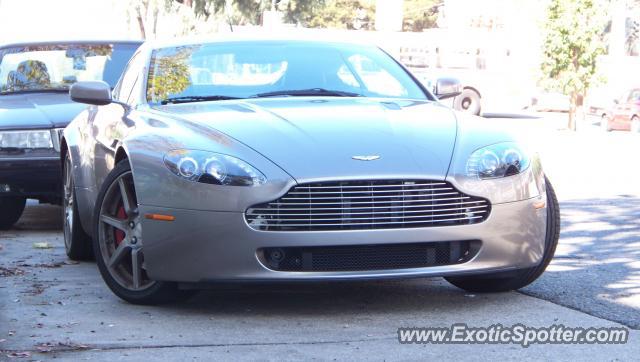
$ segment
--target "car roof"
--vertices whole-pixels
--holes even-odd
[[[150,49],[156,49],[203,44],[245,43],[291,42],[300,42],[322,44],[356,45],[375,46],[375,44],[366,41],[348,40],[339,39],[333,34],[318,34],[300,32],[292,34],[285,33],[276,35],[270,34],[248,33],[223,33],[206,36],[174,38],[165,40],[149,40],[144,43],[143,47]]]
[[[3,48],[15,47],[34,46],[60,45],[79,44],[87,44],[91,45],[106,44],[123,44],[140,45],[144,42],[140,40],[63,40],[59,41],[55,41],[25,42],[14,43],[0,44],[0,49]]]

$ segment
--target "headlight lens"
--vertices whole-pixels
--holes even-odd
[[[258,186],[266,183],[266,177],[259,171],[247,163],[237,158],[227,155],[203,151],[191,150],[175,150],[166,154],[164,158],[164,163],[172,173],[182,178],[192,181],[213,184],[235,186]]]
[[[53,148],[53,146],[51,130],[35,130],[31,131],[8,131],[0,132],[0,147],[5,148],[17,148],[30,149]]]
[[[515,175],[520,173],[528,168],[530,164],[530,158],[514,143],[508,142],[488,146],[477,150],[468,159],[466,168],[467,176],[482,179],[492,179],[505,177]]]

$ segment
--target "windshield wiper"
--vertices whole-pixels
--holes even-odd
[[[242,99],[238,97],[225,96],[221,95],[210,95],[208,96],[185,96],[168,98],[161,101],[161,104],[164,105],[171,103],[173,104],[180,103],[198,102],[207,101],[229,100],[238,99]]]
[[[333,90],[330,90],[322,88],[313,88],[309,89],[285,90],[262,93],[257,94],[250,97],[251,98],[273,97],[282,96],[324,96],[347,97],[361,97],[361,94],[349,92]]]

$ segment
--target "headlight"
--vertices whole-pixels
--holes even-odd
[[[35,130],[33,131],[8,131],[0,132],[0,147],[5,148],[21,148],[26,149],[49,148],[53,148],[53,146],[51,130]]]
[[[166,154],[164,158],[164,163],[172,173],[182,178],[192,181],[213,184],[235,186],[257,186],[266,183],[266,177],[259,171],[247,163],[237,158],[227,155],[203,151],[191,150],[175,150]]]
[[[505,177],[515,175],[520,173],[528,168],[530,164],[530,160],[526,154],[514,143],[510,142],[496,144],[479,149],[472,153],[467,162],[466,168],[467,176],[480,179],[492,179]]]

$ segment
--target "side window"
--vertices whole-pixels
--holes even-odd
[[[123,74],[114,90],[113,95],[114,99],[123,102],[127,102],[129,99],[133,88],[136,83],[140,72],[140,67],[138,66],[142,58],[141,53],[136,53],[131,59],[123,72]]]
[[[395,77],[390,74],[380,65],[372,59],[364,55],[356,54],[349,57],[347,60],[355,71],[357,75],[363,82],[368,91],[374,94],[379,95],[397,97],[403,97],[408,95],[408,91]],[[347,73],[347,67],[343,65],[338,74],[342,81],[353,86],[356,84],[355,79],[351,73]]]

